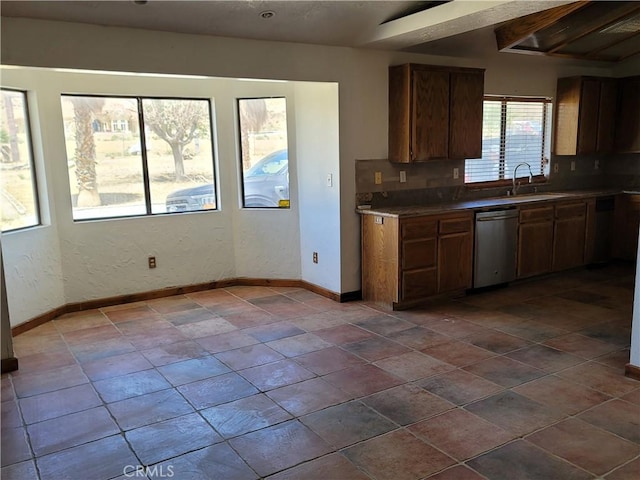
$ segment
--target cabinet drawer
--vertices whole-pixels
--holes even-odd
[[[436,238],[408,241],[404,241],[402,245],[402,269],[409,269],[433,267],[436,265],[437,249],[437,243]]]
[[[440,220],[439,229],[439,234],[446,234],[459,233],[470,232],[472,228],[472,222],[471,218],[455,218],[453,219],[446,219]]]
[[[557,219],[562,219],[576,217],[581,217],[585,216],[586,212],[586,203],[576,203],[578,204],[562,205],[556,205],[555,215]]]
[[[520,223],[537,222],[545,220],[553,220],[554,216],[554,206],[549,206],[547,207],[543,207],[527,209],[521,210],[519,219]]]
[[[403,240],[409,240],[413,239],[435,237],[437,230],[437,220],[414,219],[416,220],[409,220],[403,221],[401,228],[401,235]]]
[[[435,268],[431,268],[429,269],[424,269],[407,271],[402,273],[402,299],[405,300],[422,298],[437,294],[437,273]]]

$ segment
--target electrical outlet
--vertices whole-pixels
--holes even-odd
[[[332,175],[330,172],[327,176],[326,183],[327,181],[327,187],[332,187],[333,185]]]
[[[157,264],[156,263],[156,257],[154,256],[149,256],[148,259],[148,267],[151,269],[156,268]]]
[[[380,171],[374,173],[374,182],[377,186],[378,185],[382,184],[382,172],[378,172]]]
[[[553,167],[553,171],[554,173],[558,173],[559,171],[559,165],[558,163],[554,163]]]
[[[459,169],[458,167],[454,167],[453,170],[453,179],[458,179],[459,177]]]
[[[399,174],[399,182],[402,183],[406,183],[407,179],[406,175],[406,171],[400,171]]]
[[[575,171],[576,169],[576,164],[575,160],[572,160],[570,164],[570,169],[571,171]]]
[[[317,252],[313,252],[313,262],[314,264],[318,264],[318,254]]]
[[[597,158],[594,162],[594,169],[597,170],[599,169],[599,161]]]

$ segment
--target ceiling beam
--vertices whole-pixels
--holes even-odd
[[[567,15],[588,5],[589,1],[579,1],[546,10],[515,19],[497,28],[495,32],[498,49],[500,51],[510,48],[537,31],[551,25],[555,22]]]
[[[562,5],[574,3],[570,0],[491,0],[476,1],[452,0],[441,5],[382,24],[369,31],[363,33],[358,42],[358,46],[389,49],[402,49],[453,36],[473,30],[479,29]]]

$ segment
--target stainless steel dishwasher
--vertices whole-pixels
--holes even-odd
[[[474,281],[474,288],[484,287],[508,282],[516,278],[516,263],[518,216],[518,209],[503,209],[494,211],[480,212],[476,213],[475,220]]]

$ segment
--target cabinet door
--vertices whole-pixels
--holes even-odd
[[[444,292],[462,289],[470,288],[472,284],[472,233],[469,232],[447,235],[443,235],[439,237],[438,246],[438,292]]]
[[[551,271],[552,261],[553,227],[553,220],[549,219],[530,223],[522,223],[519,225],[518,248],[518,259],[517,272],[518,278],[521,278],[546,273]]]
[[[411,149],[411,161],[423,161],[431,159],[448,158],[449,142],[449,72],[414,70],[412,76],[413,97],[412,102]]]
[[[553,270],[558,271],[579,266],[584,264],[586,217],[581,216],[562,219],[557,219],[555,223],[553,258]]]
[[[610,80],[602,79],[600,85],[600,93],[598,119],[597,134],[597,140],[596,149],[598,153],[610,153],[614,151],[615,127],[617,108],[617,98],[618,93],[617,82],[613,79]]]
[[[401,296],[402,300],[414,300],[428,297],[437,293],[437,284],[436,268],[427,268],[402,272],[402,292]]]
[[[619,113],[617,117],[618,121],[616,125],[616,152],[640,152],[640,76],[636,77],[625,78],[620,81],[620,106]]]
[[[450,80],[450,93],[449,158],[455,159],[478,158],[482,157],[483,98],[484,94],[484,73],[468,73],[452,72]]]
[[[577,149],[578,153],[586,154],[596,152],[596,148],[598,123],[598,112],[600,101],[600,82],[595,79],[583,79],[582,84],[579,112],[578,139],[578,144]]]
[[[362,215],[362,233],[361,237],[362,249],[362,293],[365,300],[381,303],[388,305],[398,300],[399,269],[398,262],[399,255],[398,230],[398,219],[389,217],[377,218],[373,215]]]
[[[613,257],[631,261],[635,261],[637,257],[638,241],[638,234],[640,227],[640,195],[630,194],[621,194],[617,196],[615,206],[615,235],[613,245]]]

